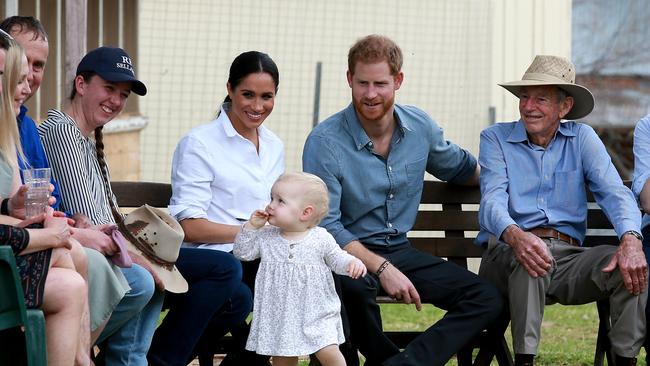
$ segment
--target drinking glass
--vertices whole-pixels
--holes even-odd
[[[51,172],[50,168],[36,168],[32,169],[27,169],[23,170],[23,175],[25,184],[28,188],[25,201],[26,214],[26,218],[34,217],[43,213],[48,205],[48,201],[50,196],[50,192],[49,188]]]

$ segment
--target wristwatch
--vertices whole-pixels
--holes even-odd
[[[624,232],[622,236],[621,235],[621,240],[626,234],[630,234],[632,235],[641,241],[643,241],[644,238],[643,238],[642,234],[638,232],[633,230],[629,230],[629,231]]]

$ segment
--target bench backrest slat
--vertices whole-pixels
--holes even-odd
[[[414,246],[426,252],[449,259],[466,266],[466,258],[480,257],[483,250],[472,243],[479,229],[477,213],[480,196],[480,190],[476,187],[469,187],[456,185],[435,181],[425,181],[420,208],[410,238]],[[167,208],[171,194],[171,185],[163,183],[141,182],[112,182],[112,188],[118,200],[118,204],[123,208],[129,208],[138,207],[146,203],[152,206]],[[608,244],[617,244],[618,240],[612,230],[612,226],[602,211],[596,205],[588,210],[588,229],[601,229],[597,232],[588,231],[585,245]],[[588,193],[589,202],[593,202],[593,195]],[[630,182],[626,182],[629,188]]]
[[[118,201],[118,205],[122,208],[132,208],[141,206],[145,203],[154,207],[165,208],[168,206],[172,193],[170,184],[149,182],[121,182],[111,182],[111,187]]]

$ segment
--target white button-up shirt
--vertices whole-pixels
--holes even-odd
[[[172,195],[169,207],[170,213],[179,221],[189,218],[205,218],[215,223],[237,225],[248,219],[254,210],[262,209],[269,203],[271,188],[276,179],[284,172],[284,149],[282,141],[272,132],[263,126],[258,127],[259,141],[259,155],[253,143],[237,133],[223,108],[218,117],[210,123],[195,128],[180,140],[174,153],[172,164]],[[227,251],[232,251],[232,243],[184,243],[189,246],[196,246]]]

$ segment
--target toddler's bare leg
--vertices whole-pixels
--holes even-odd
[[[325,347],[316,352],[315,354],[322,366],[346,366],[345,360],[342,354],[339,349],[338,345],[334,344]]]

